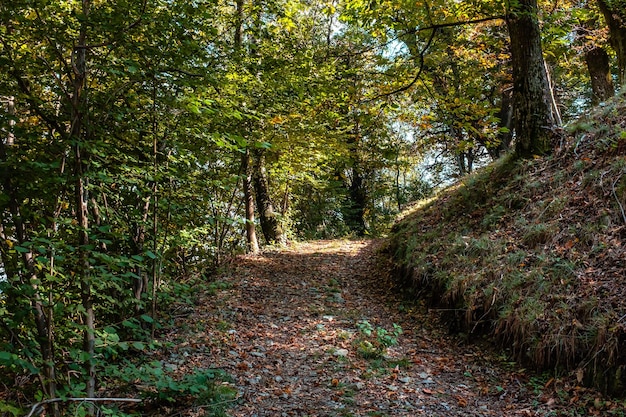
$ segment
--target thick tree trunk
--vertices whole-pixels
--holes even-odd
[[[585,58],[591,81],[592,91],[592,104],[596,105],[614,96],[614,88],[610,72],[610,64],[608,55],[604,49],[599,47],[597,47],[588,51]]]
[[[606,20],[610,35],[610,43],[617,56],[618,66],[618,80],[621,88],[626,82],[626,1],[622,0],[598,0],[598,5]]]
[[[259,212],[259,219],[262,231],[267,242],[283,244],[285,240],[281,225],[276,215],[270,194],[266,168],[265,165],[265,157],[263,151],[260,150],[255,153],[255,158],[253,179],[257,205]]]
[[[552,103],[547,75],[542,52],[540,29],[537,18],[537,0],[520,0],[508,11],[507,22],[511,45],[511,54],[514,88],[513,95],[516,144],[516,152],[521,156],[525,157],[544,154],[551,151],[550,129],[554,126],[555,118],[552,112]]]
[[[253,187],[252,177],[253,178],[250,153],[250,151],[247,147],[242,155],[243,186],[246,221],[246,226],[245,224],[247,248],[248,252],[255,254],[259,252],[258,240],[256,235],[255,218],[255,211]]]

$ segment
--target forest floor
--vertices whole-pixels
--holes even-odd
[[[607,404],[592,391],[570,385],[567,381],[536,377],[489,348],[451,336],[437,319],[437,313],[405,300],[393,287],[387,262],[379,253],[381,241],[336,240],[294,244],[289,247],[235,258],[226,272],[219,276],[210,291],[197,294],[197,308],[181,319],[165,338],[176,343],[169,357],[181,374],[192,373],[194,369],[211,367],[224,370],[233,379],[221,383],[237,393],[226,412],[235,417],[273,416],[535,416],[601,415]],[[178,411],[178,415],[197,416],[210,414],[207,407],[197,407]],[[577,391],[575,403],[562,401],[558,394],[564,390]],[[396,345],[384,350],[380,343],[392,345],[394,324],[403,328]],[[388,338],[382,332],[376,333],[376,329],[386,329]],[[368,337],[367,326],[375,331]],[[585,413],[576,414],[574,408]]]

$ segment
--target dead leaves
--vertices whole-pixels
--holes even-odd
[[[526,375],[503,371],[488,365],[494,360],[485,352],[471,351],[441,331],[435,317],[418,308],[398,309],[398,295],[390,293],[382,283],[388,279],[376,266],[376,243],[361,241],[327,241],[295,245],[285,250],[238,258],[233,270],[221,278],[229,281],[226,289],[201,301],[200,306],[187,320],[194,323],[204,323],[205,331],[185,335],[185,349],[190,352],[186,363],[179,366],[179,372],[191,371],[193,367],[218,367],[231,375],[240,399],[228,415],[235,417],[249,417],[254,415],[289,416],[389,415],[398,416],[433,415],[459,416],[472,415],[509,415],[534,416],[533,395],[524,389]],[[369,360],[358,355],[356,343],[358,320],[369,320],[374,325],[388,328],[398,322],[405,330],[397,345],[390,349],[386,357]],[[541,403],[540,407],[550,408],[558,404]],[[553,390],[555,382],[551,382],[545,389]],[[507,389],[505,397],[497,388]]]

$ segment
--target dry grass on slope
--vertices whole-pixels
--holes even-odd
[[[396,262],[399,277],[420,296],[428,298],[433,306],[452,311],[448,318],[455,327],[471,334],[486,333],[503,343],[516,358],[539,369],[556,369],[574,374],[589,384],[614,393],[623,392],[626,379],[626,206],[626,98],[622,97],[600,108],[593,114],[581,120],[565,134],[562,146],[553,156],[521,161],[506,158],[479,172],[408,213],[394,226],[390,247]]]

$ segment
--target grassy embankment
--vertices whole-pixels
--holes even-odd
[[[432,306],[451,311],[447,317],[456,328],[470,334],[487,334],[510,349],[515,358],[539,370],[554,369],[577,376],[579,381],[613,393],[624,393],[626,379],[626,95],[598,109],[565,131],[562,146],[553,156],[521,161],[505,158],[473,175],[430,200],[418,204],[404,214],[393,228],[390,247],[396,263],[399,278]]]

